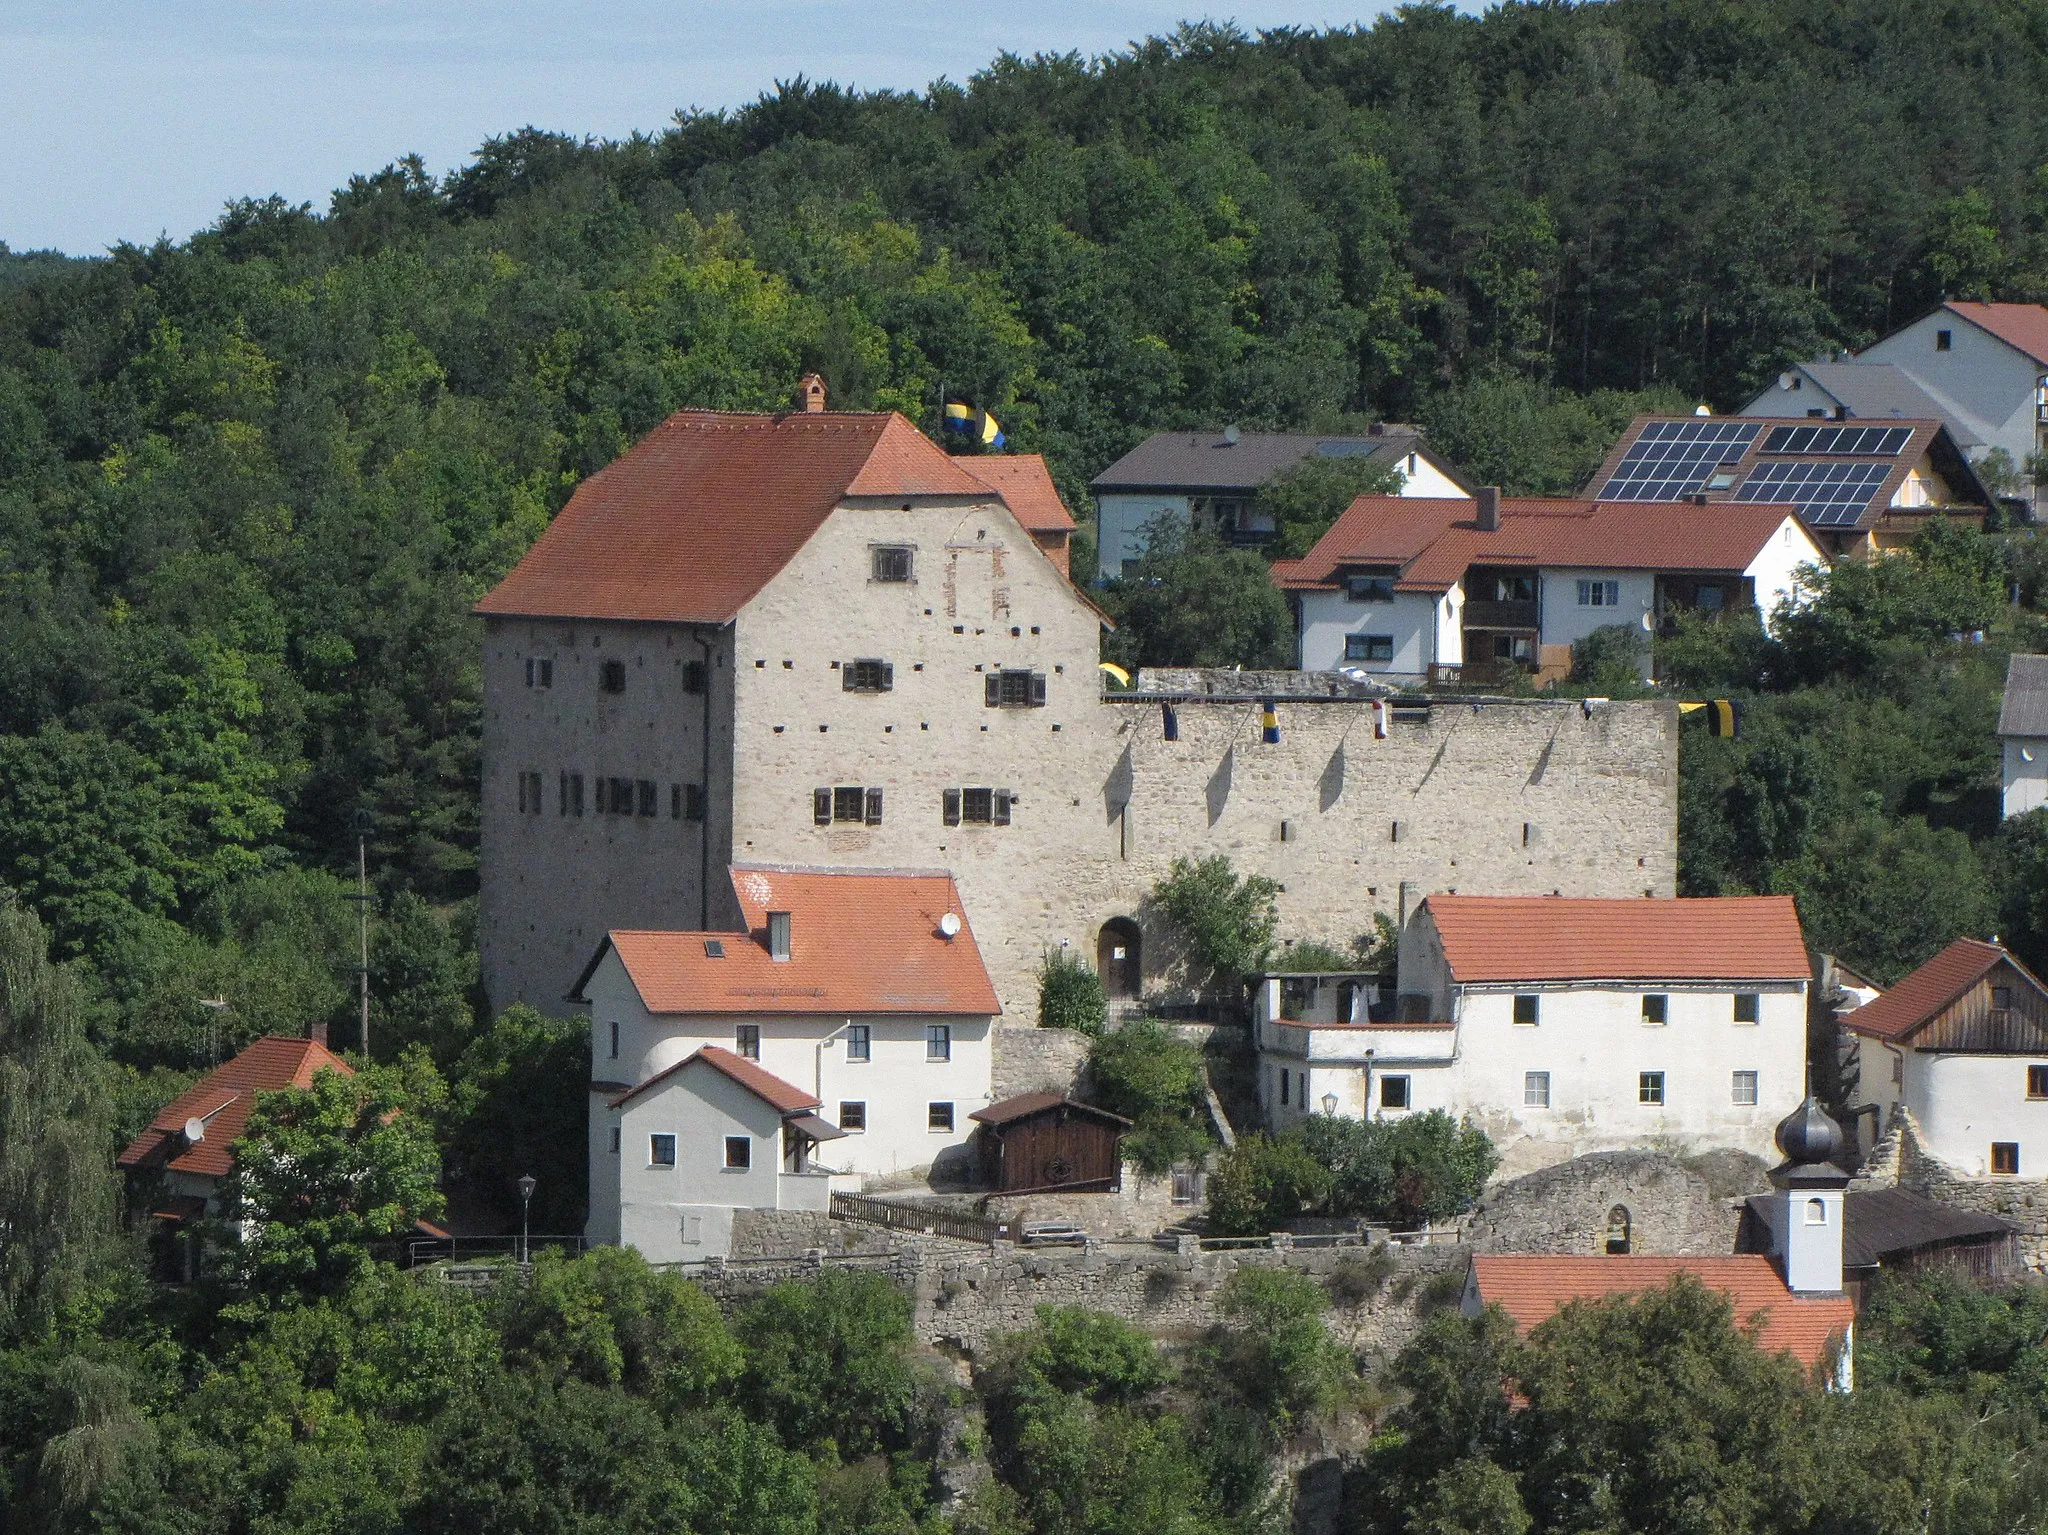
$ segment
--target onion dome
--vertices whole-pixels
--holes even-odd
[[[1791,1165],[1814,1166],[1831,1162],[1843,1146],[1843,1135],[1838,1125],[1822,1108],[1811,1094],[1777,1127],[1775,1135],[1776,1145]]]

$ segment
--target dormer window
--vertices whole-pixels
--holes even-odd
[[[1355,603],[1385,603],[1394,601],[1394,576],[1390,573],[1353,573],[1346,577],[1347,593],[1349,600]]]

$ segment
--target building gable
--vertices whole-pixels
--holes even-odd
[[[2048,988],[1999,946],[1961,938],[1880,997],[1843,1015],[1844,1026],[1854,1033],[1920,1051],[1974,1054],[2040,1055],[2048,1052]]]

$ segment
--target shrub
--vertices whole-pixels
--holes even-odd
[[[1207,1211],[1210,1227],[1219,1235],[1259,1235],[1276,1229],[1327,1199],[1331,1185],[1330,1171],[1304,1148],[1298,1137],[1275,1141],[1258,1134],[1240,1140],[1209,1179]]]
[[[1262,876],[1237,876],[1226,856],[1216,855],[1200,860],[1176,858],[1167,875],[1153,890],[1153,897],[1163,911],[1185,933],[1199,962],[1221,979],[1237,982],[1265,967],[1277,927],[1277,883]]]
[[[1077,956],[1061,950],[1046,954],[1040,966],[1038,1020],[1041,1028],[1066,1029],[1090,1035],[1100,1035],[1106,1019],[1106,1000],[1100,975]]]
[[[1350,1355],[1328,1334],[1321,1319],[1330,1302],[1319,1284],[1309,1276],[1284,1269],[1244,1268],[1233,1274],[1222,1292],[1222,1310],[1232,1324],[1218,1351],[1223,1375],[1282,1432],[1301,1418],[1333,1406],[1354,1376]]]
[[[1309,1118],[1294,1134],[1308,1157],[1325,1170],[1329,1179],[1329,1212],[1406,1225],[1442,1220],[1468,1207],[1498,1163],[1498,1154],[1487,1136],[1474,1126],[1462,1125],[1440,1110],[1392,1120],[1366,1121],[1349,1118]]]
[[[1202,1121],[1206,1111],[1204,1074],[1200,1052],[1154,1020],[1139,1019],[1099,1038],[1091,1050],[1087,1067],[1095,1103],[1133,1121],[1123,1143],[1123,1155],[1149,1173],[1162,1174],[1178,1162],[1202,1157],[1211,1142]]]

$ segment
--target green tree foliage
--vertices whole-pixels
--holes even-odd
[[[51,963],[45,927],[15,901],[0,893],[0,1341],[43,1330],[103,1281],[102,1268],[111,1261],[115,1183],[108,1159],[110,1137],[106,1070],[85,1037],[83,999],[76,975]]]
[[[1207,1180],[1207,1212],[1210,1228],[1221,1236],[1260,1235],[1279,1229],[1298,1216],[1322,1205],[1329,1195],[1332,1174],[1297,1138],[1285,1137],[1275,1140],[1256,1133],[1240,1137]]]
[[[1249,550],[1230,548],[1213,532],[1162,516],[1145,527],[1143,551],[1129,573],[1111,581],[1100,596],[1118,627],[1105,643],[1105,655],[1125,666],[1286,667],[1294,663],[1295,637],[1292,615],[1263,558]]]
[[[1258,495],[1258,510],[1275,518],[1276,538],[1271,552],[1275,558],[1298,558],[1306,553],[1358,495],[1398,495],[1406,477],[1399,468],[1368,458],[1328,457],[1312,454],[1279,473]]]
[[[1062,951],[1049,951],[1041,961],[1039,976],[1038,1024],[1043,1028],[1067,1029],[1090,1035],[1101,1034],[1106,1017],[1106,1002],[1102,979],[1079,955]]]
[[[909,1303],[882,1275],[834,1269],[810,1283],[786,1283],[773,1288],[742,1312],[737,1329],[746,1353],[746,1372],[740,1383],[741,1398],[755,1416],[775,1426],[784,1443],[799,1449],[827,1449],[846,1458],[902,1447],[909,1431],[916,1384],[905,1355],[911,1332]]]
[[[1322,1321],[1329,1304],[1324,1288],[1310,1276],[1285,1269],[1243,1268],[1232,1275],[1224,1287],[1221,1307],[1228,1324],[1217,1341],[1211,1369],[1218,1380],[1226,1380],[1280,1436],[1307,1420],[1336,1409],[1356,1379],[1351,1355],[1327,1332]]]
[[[1209,1181],[1209,1215],[1212,1226],[1229,1234],[1257,1234],[1280,1229],[1297,1216],[1311,1211],[1406,1226],[1442,1221],[1469,1207],[1498,1164],[1498,1152],[1482,1130],[1434,1110],[1387,1121],[1313,1115],[1275,1140],[1256,1136],[1241,1139]]]
[[[223,1186],[224,1218],[217,1233],[241,1282],[262,1293],[329,1292],[346,1287],[368,1271],[374,1249],[405,1235],[416,1220],[436,1218],[441,1212],[440,1159],[432,1128],[446,1090],[429,1062],[415,1055],[398,1067],[369,1067],[351,1076],[329,1068],[316,1074],[310,1087],[261,1094],[240,1139],[230,1148],[236,1165]]]
[[[587,1199],[590,1038],[587,1020],[551,1018],[524,1004],[514,1004],[466,1047],[448,1069],[449,1090],[443,1138],[450,1178],[495,1216],[500,1231],[516,1231],[522,1212],[517,1180],[530,1174],[538,1180],[530,1212],[533,1232],[565,1235],[582,1230]]]
[[[1212,972],[1217,983],[1233,987],[1266,966],[1277,930],[1277,883],[1260,875],[1238,876],[1226,856],[1219,854],[1199,859],[1177,856],[1165,877],[1154,888],[1151,898],[1186,938],[1196,963]]]
[[[1099,1037],[1090,1049],[1087,1071],[1091,1102],[1133,1121],[1122,1141],[1122,1155],[1150,1174],[1163,1174],[1177,1163],[1200,1158],[1211,1145],[1206,1125],[1206,1078],[1201,1052],[1155,1019],[1139,1018]]]
[[[1433,444],[1475,484],[1496,485],[1509,495],[1574,495],[1581,491],[1634,415],[1642,412],[1687,414],[1697,402],[1669,385],[1642,390],[1597,390],[1585,396],[1516,373],[1484,372],[1423,396],[1419,417]]]

